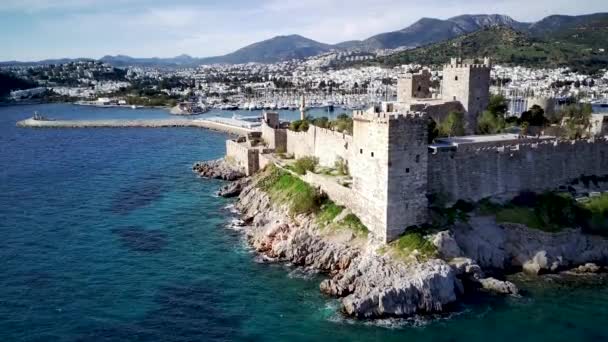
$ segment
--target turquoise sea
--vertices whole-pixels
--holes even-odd
[[[226,134],[191,128],[142,129],[28,129],[14,127],[18,120],[31,116],[33,111],[55,118],[161,118],[169,116],[164,110],[102,109],[57,104],[47,105],[0,107],[0,341],[487,341],[608,341],[608,282],[602,278],[574,281],[549,276],[534,281],[519,276],[514,280],[525,291],[521,298],[484,296],[466,299],[453,313],[434,317],[357,322],[343,318],[337,310],[337,301],[322,295],[317,289],[321,276],[282,265],[261,263],[248,249],[239,232],[229,228],[234,216],[229,207],[230,201],[213,196],[221,182],[199,179],[189,170],[194,161],[222,157]]]

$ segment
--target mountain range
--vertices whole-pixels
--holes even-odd
[[[371,51],[379,49],[414,48],[444,41],[478,31],[484,28],[497,26],[506,27],[533,37],[549,40],[577,40],[586,46],[608,48],[608,13],[597,13],[588,15],[576,16],[553,15],[534,23],[519,22],[506,15],[493,14],[489,15],[462,15],[444,20],[428,18],[423,18],[401,30],[377,34],[366,39],[344,42],[332,45],[319,42],[297,35],[279,36],[249,45],[231,53],[222,56],[199,58],[183,55],[171,58],[135,58],[121,55],[115,56],[105,56],[99,60],[117,67],[132,65],[151,66],[183,67],[217,63],[234,64],[253,62],[270,63],[309,57],[334,50],[356,50]],[[49,60],[36,63],[51,63]],[[4,62],[4,64],[17,62]]]

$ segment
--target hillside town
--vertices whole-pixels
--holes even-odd
[[[334,53],[297,60],[268,64],[254,63],[230,65],[206,65],[194,68],[165,68],[134,66],[121,69],[102,62],[86,60],[55,65],[24,66],[20,65],[3,66],[0,70],[31,81],[33,86],[28,89],[12,90],[4,100],[19,102],[35,99],[45,92],[56,94],[68,101],[94,101],[99,98],[112,99],[134,105],[150,105],[152,99],[158,99],[153,105],[173,105],[184,101],[222,110],[277,109],[298,109],[302,95],[306,95],[308,107],[341,107],[348,110],[365,108],[369,104],[395,99],[397,95],[397,78],[409,72],[416,72],[422,69],[422,65],[410,64],[389,68],[379,66],[333,67],[327,62],[347,58],[372,59],[372,55],[358,56],[346,56]],[[517,116],[542,99],[542,103],[558,106],[573,98],[579,101],[600,105],[608,102],[608,71],[593,75],[580,74],[564,67],[553,69],[534,69],[517,66],[493,65],[491,73],[491,93],[504,95],[509,101],[509,115]],[[435,86],[430,90],[440,96],[440,90],[437,86],[444,75],[440,68],[430,68],[431,80]]]

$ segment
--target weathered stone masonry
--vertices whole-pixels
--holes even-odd
[[[450,200],[464,199],[476,201],[488,197],[504,194],[513,194],[524,190],[539,191],[556,188],[582,176],[601,175],[608,173],[608,142],[603,139],[568,141],[549,140],[536,143],[506,144],[480,148],[476,146],[462,146],[455,150],[442,150],[429,154],[428,175],[428,192],[447,195]]]
[[[539,191],[554,189],[582,176],[601,175],[608,174],[608,142],[602,138],[586,141],[534,140],[496,136],[492,139],[476,139],[470,136],[453,139],[454,144],[429,146],[427,140],[429,117],[440,121],[452,110],[464,110],[469,132],[476,124],[476,119],[487,106],[489,99],[490,61],[486,58],[483,64],[466,63],[454,58],[451,63],[444,66],[441,98],[433,97],[430,91],[430,74],[426,71],[408,76],[399,83],[399,101],[386,103],[353,113],[353,136],[313,126],[306,132],[292,132],[280,124],[278,113],[264,113],[261,136],[266,146],[258,146],[259,136],[227,142],[227,153],[249,176],[271,162],[270,152],[286,152],[298,158],[309,156],[317,157],[322,166],[333,167],[339,158],[347,162],[353,184],[349,189],[330,177],[308,173],[303,179],[327,193],[338,204],[347,207],[360,218],[378,240],[389,242],[401,235],[407,228],[427,222],[429,194],[443,194],[453,201],[460,199],[475,200],[506,194],[513,194],[524,190]]]

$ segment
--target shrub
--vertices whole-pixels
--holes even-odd
[[[513,208],[505,208],[499,211],[496,215],[496,221],[500,223],[508,223],[521,224],[531,228],[546,231],[555,231],[549,227],[545,226],[541,220],[537,216],[533,209],[522,207],[515,207]]]
[[[340,220],[340,225],[353,231],[356,235],[360,235],[367,236],[369,232],[368,228],[363,224],[357,216],[351,213],[346,216],[341,222]]]
[[[316,126],[322,128],[328,128],[330,127],[330,123],[328,118],[326,117],[320,117],[312,119],[311,118],[311,123]]]
[[[582,223],[583,231],[593,234],[608,236],[608,194],[602,194],[601,196],[592,198],[587,202],[581,205],[581,210],[584,211],[577,216]]]
[[[336,205],[333,201],[328,200],[322,205],[320,214],[317,219],[318,222],[324,225],[326,225],[330,223],[343,211],[344,207]]]
[[[484,111],[480,117],[478,123],[477,132],[480,134],[495,134],[501,132],[505,127],[505,122],[504,118],[493,113],[489,111]]]
[[[340,157],[339,156],[335,162],[335,168],[341,176],[342,175],[347,175],[349,174],[348,165],[346,161],[342,158]]]
[[[304,132],[308,131],[309,127],[309,123],[308,120],[304,119],[306,120],[296,120],[291,122],[289,126],[289,129],[293,131],[300,132]]]
[[[398,256],[408,257],[415,251],[419,252],[419,256],[425,259],[436,257],[438,253],[436,246],[432,244],[429,240],[425,239],[421,231],[414,229],[414,230],[407,232],[391,244],[392,249],[396,252]]]
[[[460,112],[450,112],[444,120],[440,122],[439,128],[439,132],[441,136],[446,136],[450,137],[453,136],[461,136],[465,134],[464,123],[464,113]]]
[[[292,167],[293,171],[301,175],[302,175],[306,174],[307,170],[313,172],[318,164],[318,158],[314,157],[303,157],[296,160]]]
[[[538,196],[535,192],[527,191],[522,191],[510,201],[513,205],[520,206],[532,207],[536,205],[537,205],[539,198],[538,200]]]
[[[339,132],[346,133],[350,135],[354,134],[353,133],[353,121],[351,117],[350,117],[346,114],[342,114],[338,115],[337,119],[329,122],[329,127]]]

